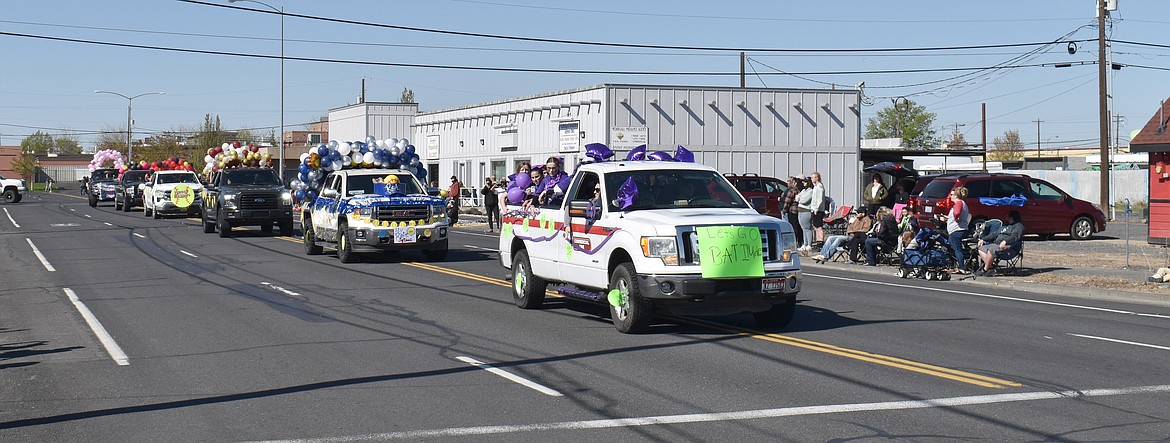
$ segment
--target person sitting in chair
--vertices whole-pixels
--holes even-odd
[[[1020,245],[1024,229],[1019,211],[1013,210],[1009,212],[1008,223],[997,232],[990,233],[979,240],[977,245],[982,267],[976,270],[976,275],[984,275],[988,273],[997,255],[1010,250]]]

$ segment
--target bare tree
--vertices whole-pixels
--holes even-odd
[[[1021,143],[1018,130],[1007,130],[1003,136],[994,138],[992,148],[988,154],[988,159],[995,161],[1017,161],[1023,159],[1023,144]]]

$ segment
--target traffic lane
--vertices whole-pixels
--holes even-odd
[[[1140,315],[1165,311],[1159,307],[1095,301],[1082,304],[1057,297],[998,290],[952,282],[932,282],[819,270],[808,274],[795,321],[781,333],[847,347],[937,364],[1039,385],[1091,385],[1104,382],[1160,383],[1156,366],[1165,360],[1164,348],[1168,318]],[[490,249],[491,236],[456,231],[467,245],[482,250]],[[1077,370],[1078,377],[1068,378],[1044,365],[1045,361],[1059,361]],[[732,316],[717,321],[749,329],[754,328],[748,316]],[[1126,368],[1127,379],[1115,380],[1119,374],[1113,367],[1119,364]],[[476,269],[490,276],[495,263]],[[1114,337],[1131,343],[1103,340]],[[1086,368],[1084,362],[1099,362]],[[958,292],[937,292],[926,288]]]

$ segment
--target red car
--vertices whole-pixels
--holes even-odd
[[[948,212],[952,204],[948,198],[952,189],[961,186],[968,188],[967,204],[971,219],[970,230],[978,231],[984,221],[990,219],[1006,220],[1010,210],[1019,210],[1027,234],[1037,234],[1046,239],[1058,233],[1068,233],[1075,239],[1082,240],[1090,238],[1093,233],[1104,231],[1106,224],[1105,215],[1096,205],[1070,196],[1062,190],[1046,181],[1021,174],[981,173],[955,173],[930,177],[921,188],[921,193],[911,198],[911,205],[918,209],[918,219],[926,221]],[[995,200],[1014,196],[1022,196],[1027,199],[1023,206],[997,205]]]
[[[773,217],[782,218],[780,207],[780,201],[788,189],[788,184],[782,180],[770,177],[762,177],[753,173],[741,175],[729,174],[723,174],[747,200],[753,204],[759,212]],[[763,207],[759,206],[760,197],[764,200]]]

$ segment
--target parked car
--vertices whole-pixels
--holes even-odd
[[[769,177],[762,177],[757,174],[750,173],[742,175],[728,174],[723,174],[735,187],[760,213],[779,218],[783,215],[780,208],[780,201],[788,189],[787,183],[780,179]]]
[[[115,210],[121,210],[125,212],[130,212],[134,206],[142,205],[143,201],[143,189],[149,178],[150,171],[146,170],[130,170],[123,173],[115,185],[115,196],[114,200]]]
[[[8,203],[16,203],[22,200],[22,192],[26,191],[27,187],[25,181],[22,179],[8,179],[0,175],[0,191],[2,191],[3,200]]]
[[[967,203],[971,217],[971,230],[978,231],[985,220],[992,219],[1006,220],[1009,212],[1016,209],[1020,212],[1025,228],[1025,234],[1037,234],[1045,238],[1060,233],[1068,233],[1075,239],[1082,240],[1090,238],[1093,233],[1104,231],[1106,224],[1105,214],[1096,205],[1072,197],[1054,185],[1040,179],[1021,174],[991,173],[957,173],[935,176],[924,185],[915,200],[919,210],[918,217],[922,220],[928,220],[947,212],[951,206],[949,198],[952,189],[962,186],[968,189]],[[1022,195],[1026,200],[1023,206],[993,205],[990,200],[980,201],[984,198],[995,199]]]

